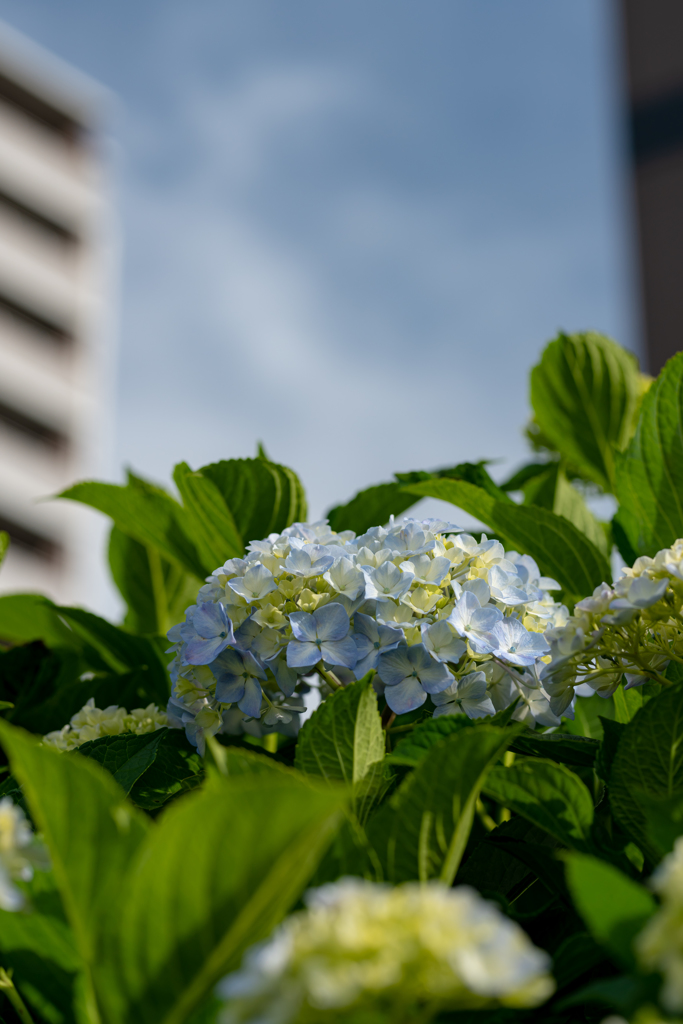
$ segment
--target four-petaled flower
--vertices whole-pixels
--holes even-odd
[[[365,572],[366,584],[366,597],[371,598],[387,597],[399,600],[410,588],[414,578],[411,573],[407,573],[390,561],[386,561],[378,567]]]
[[[409,647],[403,646],[381,655],[377,674],[386,685],[385,696],[388,705],[395,714],[402,714],[414,710],[425,702],[428,693],[433,694],[441,692],[454,680],[446,665],[431,657],[424,644],[417,644]]]
[[[348,635],[350,626],[349,617],[345,609],[338,603],[330,603],[317,609],[313,613],[301,612],[293,612],[290,616],[290,622],[295,639],[289,642],[287,649],[287,664],[293,668],[308,668],[317,664],[321,659],[331,665],[343,666],[353,670],[358,659],[358,650],[352,638]]]
[[[356,678],[361,679],[369,670],[377,668],[381,652],[393,650],[403,641],[403,634],[402,630],[379,623],[369,615],[356,612],[354,616],[355,632],[352,636],[357,648],[359,660],[355,667]]]
[[[466,675],[459,680],[455,681],[446,689],[432,696],[432,700],[436,707],[434,717],[449,714],[465,713],[471,720],[495,714],[495,708],[487,692],[487,679],[483,672],[476,671]]]
[[[259,680],[265,681],[267,677],[263,667],[257,659],[249,652],[242,653],[234,650],[225,650],[212,666],[216,679],[216,700],[225,704],[236,703],[242,712],[254,718],[259,718],[262,700],[262,690]]]
[[[180,628],[180,633],[186,644],[184,651],[183,659],[186,664],[203,665],[211,663],[234,639],[231,623],[222,604],[206,603],[197,606],[188,616],[186,621]]]
[[[527,631],[519,620],[511,617],[507,617],[500,620],[493,628],[490,633],[493,655],[513,664],[524,666],[529,666],[533,664],[542,656],[549,652],[550,647],[542,634]]]
[[[244,576],[230,579],[228,583],[229,588],[244,599],[248,603],[258,601],[277,588],[272,573],[261,563],[247,569]]]

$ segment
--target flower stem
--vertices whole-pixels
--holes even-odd
[[[315,669],[323,678],[334,691],[343,687],[343,685],[334,673],[325,669],[321,661],[316,665]]]
[[[23,1024],[33,1024],[32,1018],[24,1002],[13,983],[12,978],[12,971],[7,972],[4,968],[0,967],[0,991],[4,991]]]

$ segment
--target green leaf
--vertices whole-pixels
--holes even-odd
[[[657,908],[654,898],[645,888],[629,878],[613,866],[588,855],[573,853],[566,857],[566,878],[577,909],[595,940],[610,951],[620,966],[630,970],[636,967],[632,946],[633,939]]]
[[[600,745],[598,741],[586,737],[567,734],[540,734],[528,732],[519,736],[511,746],[511,751],[525,755],[532,755],[552,760],[560,763],[582,767],[593,767]]]
[[[124,625],[128,631],[137,634],[165,635],[173,624],[183,618],[185,608],[195,600],[198,586],[197,578],[162,556],[157,549],[140,543],[115,526],[111,529],[108,553],[110,570],[115,583],[127,605],[127,610]]]
[[[683,352],[670,359],[643,399],[635,434],[625,451],[618,455],[616,469],[616,493],[620,506],[617,517],[631,547],[637,554],[654,556],[658,550],[669,546],[683,534]]]
[[[608,491],[614,490],[614,451],[623,447],[630,438],[642,388],[641,379],[635,357],[609,338],[593,332],[583,334],[567,335],[562,333],[546,347],[539,363],[530,373],[531,402],[540,431],[564,457],[584,475]]]
[[[387,763],[412,767],[416,767],[433,747],[443,739],[465,728],[473,726],[472,721],[463,714],[439,716],[420,723],[406,736],[399,740],[391,754],[386,757]]]
[[[581,850],[587,848],[594,811],[592,798],[586,786],[576,774],[562,765],[549,760],[532,758],[516,761],[510,768],[496,767],[489,774],[484,785],[485,794],[548,832],[565,845]]]
[[[83,744],[78,749],[79,755],[89,757],[96,761],[109,771],[127,795],[133,786],[154,761],[160,744],[167,730],[161,728],[150,734],[138,735],[131,733],[103,737]]]
[[[151,812],[157,811],[172,798],[196,788],[204,781],[204,763],[197,751],[188,741],[183,730],[170,729],[164,730],[153,762],[132,787],[130,797],[136,805]]]
[[[594,968],[603,958],[602,951],[589,934],[585,932],[576,932],[564,940],[553,956],[553,973],[559,991]]]
[[[559,467],[557,473],[556,486],[552,511],[572,523],[580,532],[584,534],[600,553],[607,559],[611,551],[611,532],[608,524],[602,523],[593,515],[579,491],[569,482],[563,469]]]
[[[142,670],[149,673],[149,689],[157,694],[160,701],[166,700],[170,689],[165,665],[161,661],[158,649],[149,639],[132,635],[110,623],[106,620],[82,609],[62,606],[54,606],[59,617],[70,625],[74,632],[95,649],[109,668],[118,674],[124,674],[132,670]]]
[[[610,778],[611,770],[618,746],[625,727],[622,723],[601,716],[600,720],[603,728],[603,736],[595,762],[595,769],[598,775],[604,782],[608,783]]]
[[[606,557],[569,521],[541,507],[499,502],[482,489],[460,480],[434,479],[409,486],[409,492],[449,501],[476,517],[504,537],[513,548],[533,556],[543,573],[557,580],[561,587],[571,595],[584,596],[605,580],[612,578]]]
[[[96,509],[111,517],[118,528],[144,545],[149,546],[200,580],[207,574],[192,538],[192,529],[186,511],[166,492],[129,473],[128,486],[123,486],[90,481],[76,484],[56,496],[80,502]]]
[[[374,486],[360,492],[345,505],[336,506],[328,511],[327,516],[331,528],[337,532],[351,530],[360,535],[373,526],[386,524],[392,514],[398,516],[416,503],[418,499],[406,492],[402,484],[393,482]]]
[[[0,530],[0,565],[1,565],[5,557],[9,547],[10,541],[9,534],[5,531]]]
[[[625,728],[619,741],[612,765],[609,781],[611,803],[615,816],[653,862],[658,860],[658,851],[649,840],[645,816],[634,791],[641,791],[655,799],[668,798],[683,790],[683,687],[671,687],[647,702]]]
[[[295,762],[296,768],[308,775],[319,775],[329,781],[341,781],[354,785],[366,776],[374,764],[384,758],[385,748],[381,720],[377,707],[377,696],[367,676],[337,691],[327,698],[304,724],[299,734]]]
[[[200,471],[193,472],[186,463],[179,463],[174,470],[173,478],[182,498],[191,533],[204,569],[204,575],[208,575],[230,558],[243,556],[245,550],[243,540],[238,531],[231,511],[221,493],[212,480]]]
[[[288,526],[297,521],[305,521],[307,517],[305,493],[297,475],[289,468],[269,461],[264,456],[253,459],[226,460],[202,467],[200,472],[215,484],[232,513],[240,536],[246,543],[267,537],[272,532],[280,533]]]
[[[11,970],[14,983],[23,998],[48,1023],[74,1022],[74,982],[83,965],[74,946],[73,936],[67,924],[55,916],[41,912],[40,900],[36,906],[30,893],[31,909],[27,912],[19,913],[0,910],[0,960],[5,970]]]
[[[658,849],[662,856],[672,851],[676,840],[683,832],[683,793],[676,793],[672,797],[656,798],[635,789],[634,795],[642,810],[646,821],[646,832],[652,847]]]
[[[296,749],[295,766],[305,774],[323,776],[327,781],[344,782],[353,786],[357,814],[363,820],[377,796],[381,794],[384,772],[385,736],[377,706],[377,696],[372,686],[372,673],[334,693],[323,702],[301,729]]]
[[[388,878],[395,882],[416,879],[422,881],[437,878],[451,886],[463,855],[472,824],[476,801],[489,769],[507,748],[520,729],[513,727],[504,729],[483,725],[476,728],[464,728],[435,745],[368,825],[369,838],[386,866]]]
[[[643,695],[640,688],[632,688],[627,690],[619,686],[612,696],[615,713],[615,720],[620,724],[626,724],[630,722],[643,705]]]
[[[512,502],[505,490],[495,483],[486,469],[486,461],[481,461],[477,463],[461,463],[455,466],[441,469],[430,472],[421,471],[395,474],[396,479],[403,484],[408,485],[430,479],[445,478],[465,481],[482,489],[497,500],[506,503]]]
[[[121,924],[117,937],[117,958],[121,971],[110,992],[110,1015],[119,1021],[180,1024],[208,993],[223,974],[236,967],[245,948],[266,937],[300,895],[339,824],[346,799],[346,791],[269,773],[229,778],[214,776],[205,788],[174,803],[150,832],[127,876],[121,892]]]
[[[526,485],[532,480],[538,477],[547,474],[548,470],[556,468],[556,464],[545,462],[536,462],[525,465],[518,470],[506,481],[500,485],[501,490],[506,492],[524,490]]]
[[[0,740],[9,758],[13,774],[20,782],[32,815],[48,846],[55,876],[80,955],[86,964],[90,978],[103,956],[102,942],[103,924],[110,914],[116,913],[120,903],[122,876],[133,854],[144,838],[149,821],[128,803],[122,790],[109,774],[92,761],[75,753],[68,756],[42,745],[27,733],[0,720]]]
[[[14,594],[0,596],[0,642],[11,644],[22,644],[40,639],[49,647],[54,648],[65,647],[81,649],[82,645],[67,625],[58,618],[54,605],[41,595],[33,594]]]

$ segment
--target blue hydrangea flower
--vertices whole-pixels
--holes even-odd
[[[348,635],[350,626],[349,617],[345,609],[338,603],[330,603],[317,609],[311,614],[304,612],[293,612],[290,616],[290,622],[295,639],[289,642],[287,649],[287,664],[293,668],[303,668],[312,667],[322,659],[329,664],[347,667],[353,670],[358,659],[358,650],[352,638]]]
[[[377,668],[381,653],[395,649],[403,640],[403,634],[402,630],[378,623],[375,619],[368,615],[356,612],[354,616],[355,631],[353,635],[353,639],[357,647],[359,660],[355,667],[356,678],[361,679],[369,670]]]
[[[262,700],[262,689],[259,681],[265,681],[267,677],[263,667],[249,651],[244,653],[232,650],[225,650],[211,667],[217,679],[215,692],[216,700],[221,703],[237,703],[240,710],[251,717],[259,718]]]
[[[230,644],[234,643],[232,625],[222,604],[205,603],[188,610],[186,623],[181,626],[180,632],[186,645],[183,652],[183,660],[185,664],[205,665],[210,663]]]
[[[527,631],[519,620],[511,617],[507,617],[500,620],[493,628],[490,635],[493,655],[513,664],[521,666],[529,666],[533,664],[542,656],[550,652],[550,647],[542,634]]]
[[[388,705],[395,714],[403,714],[416,709],[424,703],[428,693],[438,693],[447,688],[453,681],[453,677],[445,665],[431,657],[424,644],[417,644],[409,647],[399,647],[392,651],[382,654],[379,660],[378,674],[386,686],[385,697]]]
[[[483,672],[476,671],[466,675],[459,680],[455,681],[445,690],[432,696],[432,700],[436,707],[434,718],[442,715],[464,713],[471,719],[495,715],[495,708],[492,701],[487,692],[487,679]]]

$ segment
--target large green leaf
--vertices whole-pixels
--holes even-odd
[[[552,760],[560,763],[582,767],[593,767],[600,745],[598,741],[587,737],[567,734],[527,732],[519,736],[511,746],[512,751],[526,755],[532,755]]]
[[[175,729],[161,730],[162,735],[156,750],[154,760],[133,785],[130,796],[135,804],[151,812],[157,811],[171,798],[196,788],[204,779],[204,764],[196,749],[190,745],[183,730]]]
[[[420,723],[406,736],[400,739],[392,752],[387,758],[387,763],[416,767],[433,747],[443,739],[459,731],[463,728],[474,727],[473,721],[463,714],[456,714],[432,718]]]
[[[231,511],[238,530],[245,543],[265,538],[272,532],[280,533],[288,526],[297,521],[305,521],[307,516],[305,493],[297,475],[287,467],[271,462],[264,456],[253,459],[225,460],[202,467],[200,472],[214,483]]]
[[[198,578],[203,579],[207,571],[192,538],[192,529],[185,509],[164,491],[130,474],[127,486],[123,486],[91,481],[75,484],[57,496],[77,501],[99,510],[110,517],[121,530],[142,544],[150,546],[167,558]]]
[[[140,634],[165,635],[173,624],[183,618],[184,609],[195,600],[199,583],[198,579],[161,555],[158,550],[150,545],[144,545],[114,526],[111,531],[108,552],[111,574],[127,606],[124,627],[132,633]]]
[[[377,697],[367,677],[337,691],[325,700],[304,725],[299,734],[296,753],[295,766],[305,774],[321,776],[329,781],[342,781],[352,785],[363,779],[377,762],[382,760],[385,752],[384,735],[377,706]]]
[[[451,886],[463,855],[472,824],[476,801],[489,769],[502,754],[518,733],[519,727],[499,728],[483,725],[476,728],[465,728],[442,740],[433,747],[368,825],[369,837],[385,866],[389,879],[396,882],[417,879],[425,881],[435,877]]]
[[[80,756],[90,757],[113,775],[115,780],[122,788],[127,795],[133,786],[156,759],[158,748],[166,733],[166,729],[160,729],[150,734],[137,735],[132,733],[104,736],[81,745],[78,751]]]
[[[531,372],[531,402],[540,431],[565,458],[588,478],[607,490],[614,490],[614,451],[624,446],[631,436],[642,385],[636,358],[609,338],[592,332],[568,335],[562,333],[546,347],[539,363]]]
[[[79,952],[86,965],[91,984],[94,969],[101,962],[103,923],[120,905],[123,874],[133,854],[145,836],[150,821],[126,801],[123,791],[108,773],[90,760],[75,753],[68,756],[42,745],[27,733],[0,720],[0,740],[9,757],[12,773],[20,782],[33,818],[48,846],[55,876]],[[88,994],[91,1020],[98,1019],[93,1004],[94,993],[91,986]]]
[[[607,559],[611,551],[611,535],[609,525],[601,522],[593,515],[579,491],[569,481],[563,469],[559,467],[557,472],[554,499],[552,510],[555,514],[562,517],[572,523],[580,532],[584,534],[600,553]]]
[[[461,480],[441,479],[430,479],[408,487],[411,493],[449,501],[479,519],[505,538],[509,545],[534,557],[543,573],[555,579],[567,593],[576,597],[585,596],[603,581],[612,578],[607,558],[571,522],[539,506],[517,505],[511,502],[500,502],[481,488]]]
[[[227,970],[235,968],[245,948],[264,938],[300,895],[339,824],[347,797],[346,791],[274,773],[223,778],[214,774],[205,788],[176,802],[159,820],[128,873],[121,895],[121,926],[116,939],[119,972],[111,992],[112,1013],[119,1021],[181,1024]]]
[[[658,550],[669,546],[683,534],[683,353],[679,353],[668,361],[660,375],[644,397],[634,436],[625,451],[618,456],[616,467],[616,495],[620,504],[617,519],[631,547],[637,554],[653,556]]]
[[[657,908],[654,898],[645,888],[629,878],[612,865],[586,854],[574,853],[566,857],[566,877],[575,904],[595,940],[609,950],[621,966],[631,971],[636,968],[632,945],[634,938]]]
[[[0,642],[11,644],[22,644],[41,639],[50,648],[66,647],[81,650],[82,644],[67,624],[59,619],[54,605],[41,595],[28,593],[26,594],[0,595]]]
[[[48,912],[51,893],[35,891],[44,884],[41,871],[29,889],[30,910],[26,912],[11,912],[0,910],[0,961],[5,969],[12,971],[12,980],[25,1001],[36,1011],[40,1018],[49,1022],[74,1022],[74,982],[83,965],[74,946],[73,936],[67,924],[60,917]]]
[[[590,830],[594,814],[593,801],[590,792],[578,776],[561,764],[541,758],[517,759],[511,767],[496,767],[489,774],[484,784],[484,790],[486,794],[548,832],[564,844],[579,850],[588,849]]]
[[[321,776],[329,781],[344,782],[353,786],[356,812],[361,820],[365,818],[375,800],[383,791],[385,738],[377,705],[377,696],[372,686],[370,677],[366,677],[337,691],[325,700],[304,725],[299,734],[294,765],[305,774]]]
[[[678,793],[683,793],[683,687],[671,687],[648,701],[624,728],[613,759],[609,779],[610,800],[615,815],[623,826],[654,862],[658,861],[658,850],[650,842],[645,814],[635,792],[657,799],[669,798]]]
[[[159,650],[150,639],[134,636],[94,614],[81,609],[62,606],[54,606],[59,617],[67,622],[76,633],[96,650],[104,662],[112,671],[121,674],[134,670],[141,670],[149,673],[150,682],[149,689],[157,693],[157,699],[162,701],[167,698],[169,686],[165,665],[161,661]]]
[[[173,477],[182,499],[190,531],[207,576],[227,560],[244,554],[244,542],[238,531],[231,511],[216,485],[200,471],[194,473],[186,463],[180,463],[175,467]]]
[[[358,535],[362,534],[372,527],[387,524],[391,515],[398,516],[416,503],[418,499],[408,493],[400,483],[390,482],[368,488],[360,492],[346,504],[337,506],[329,510],[327,517],[332,529],[338,532],[350,529]]]

